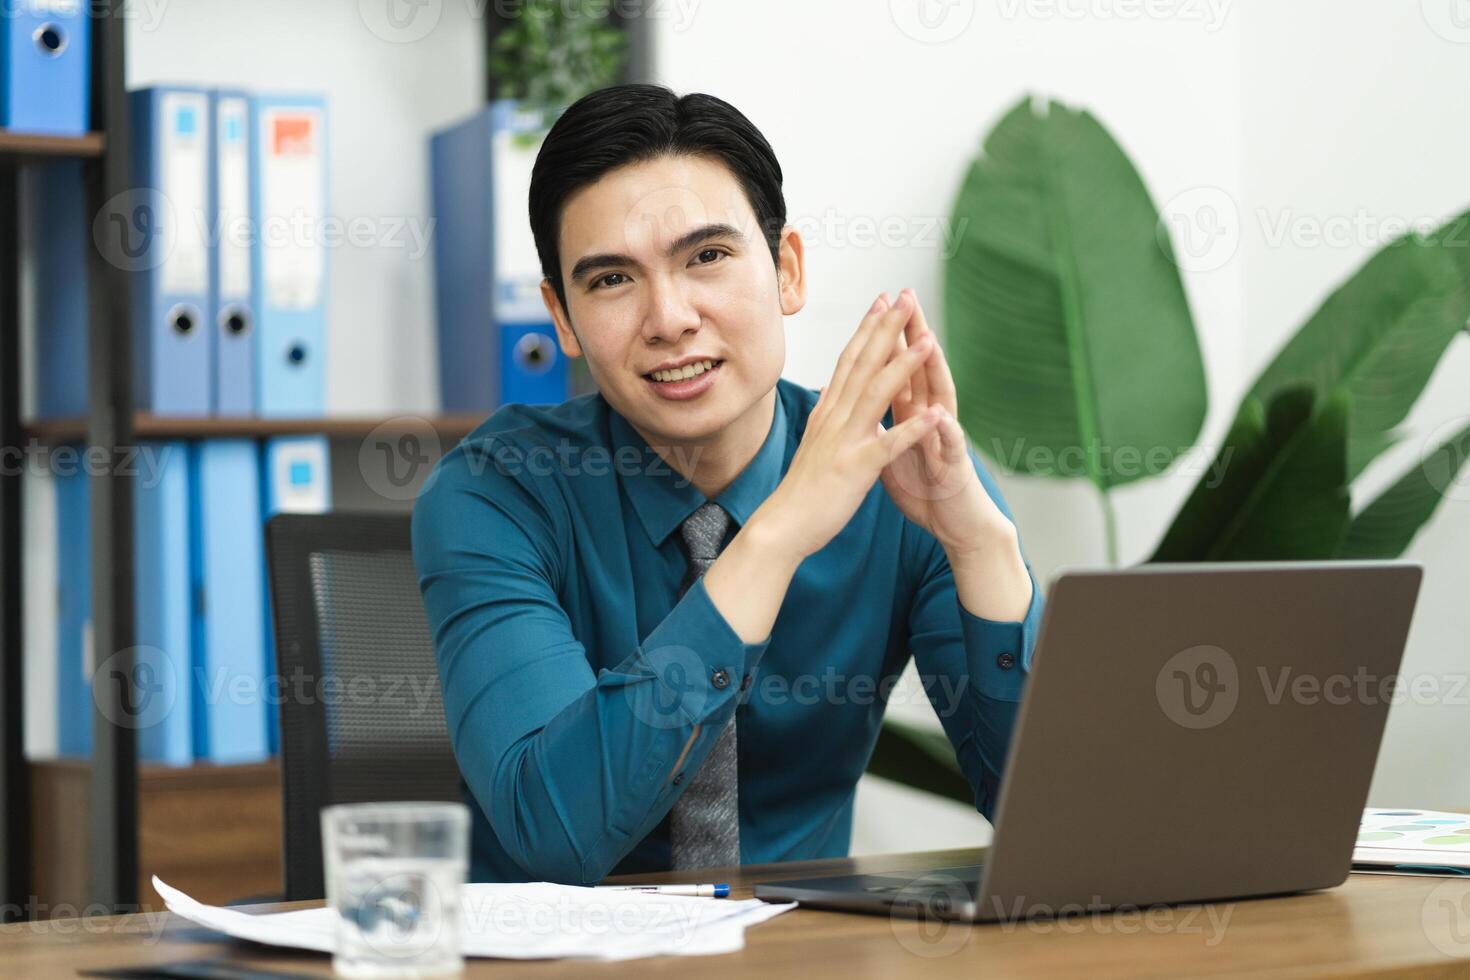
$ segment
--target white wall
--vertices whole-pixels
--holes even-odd
[[[1470,205],[1470,188],[1461,177],[1470,139],[1457,111],[1470,79],[1470,28],[1447,41],[1429,23],[1449,24],[1450,0],[1403,3],[1243,0],[1164,0],[1146,5],[1089,0],[877,0],[793,4],[770,0],[704,4],[658,23],[658,79],[680,91],[709,91],[735,104],[763,130],[783,163],[791,220],[821,236],[810,252],[811,296],[807,310],[788,321],[788,378],[822,385],[866,304],[877,291],[911,285],[942,323],[940,247],[866,247],[854,241],[857,224],[898,216],[917,229],[948,215],[960,179],[983,134],[1023,91],[1041,92],[1092,110],[1130,153],[1157,203],[1177,226],[1206,232],[1201,206],[1224,204],[1241,216],[1223,242],[1203,240],[1181,262],[1207,365],[1211,408],[1200,443],[1217,444],[1242,393],[1298,322],[1371,251],[1373,242],[1346,248],[1268,245],[1254,211],[1326,218],[1363,208],[1382,216],[1444,216]],[[1409,553],[1429,568],[1407,656],[1406,672],[1433,672],[1447,692],[1465,672],[1470,606],[1462,598],[1470,525],[1470,489],[1462,485]],[[1373,790],[1374,802],[1447,807],[1465,802],[1470,774],[1456,750],[1470,736],[1470,714],[1454,704],[1395,707]],[[1080,484],[1009,477],[1001,482],[1042,581],[1064,565],[1102,563],[1103,531],[1096,495]],[[859,792],[855,853],[977,843],[987,830],[974,814],[867,778]],[[1145,558],[1194,481],[1176,476],[1126,488],[1117,495],[1121,561]],[[1470,344],[1459,342],[1411,419],[1421,433],[1469,412]],[[1375,490],[1422,451],[1422,433],[1364,479]],[[921,703],[895,712],[937,723]]]
[[[1381,231],[1393,223],[1439,222],[1470,208],[1470,185],[1462,162],[1470,158],[1470,129],[1463,124],[1463,95],[1470,90],[1470,25],[1455,25],[1456,0],[1392,3],[1295,0],[1290,3],[1251,2],[1244,11],[1246,154],[1246,194],[1242,203],[1245,334],[1250,368],[1254,371],[1317,305],[1328,289],[1356,270],[1382,242]],[[1436,697],[1394,706],[1370,797],[1373,804],[1460,808],[1470,801],[1470,771],[1459,749],[1470,742],[1470,604],[1465,601],[1470,560],[1470,472],[1468,466],[1405,557],[1425,563],[1426,572],[1403,669],[1405,684],[1423,683]],[[1370,498],[1470,419],[1470,339],[1462,336],[1452,345],[1406,424],[1407,438],[1363,475],[1357,503]]]

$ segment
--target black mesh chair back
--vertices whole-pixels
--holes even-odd
[[[340,803],[417,800],[463,800],[459,773],[449,741],[431,636],[425,617],[411,553],[409,515],[281,514],[269,520],[266,531],[279,689],[284,823],[285,900],[320,899],[325,895],[319,816],[322,807]]]

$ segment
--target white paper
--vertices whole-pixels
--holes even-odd
[[[578,958],[618,960],[660,955],[705,955],[738,951],[743,948],[745,929],[796,907],[795,903],[774,905],[755,899],[742,901],[647,894],[541,883],[519,884],[466,884],[461,891],[461,944],[463,956],[516,959]],[[270,945],[332,953],[335,947],[333,912],[328,907],[257,915],[202,904],[153,876],[152,883],[169,910],[193,922],[238,938]]]
[[[1365,809],[1352,859],[1355,864],[1384,866],[1407,865],[1470,869],[1470,814],[1391,807]]]

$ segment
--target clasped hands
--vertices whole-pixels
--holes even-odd
[[[912,290],[905,289],[891,303],[886,292],[875,300],[841,354],[830,383],[822,389],[785,478],[762,508],[801,557],[819,550],[846,525],[878,479],[904,516],[933,534],[956,567],[1001,547],[1014,548],[1015,529],[979,481],[958,420],[955,385],[943,352]],[[893,425],[884,429],[882,419],[891,408]]]

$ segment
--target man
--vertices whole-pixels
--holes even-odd
[[[874,300],[820,394],[783,380],[784,318],[803,308],[807,288],[802,237],[786,224],[781,169],[767,141],[741,113],[717,98],[636,84],[597,91],[571,106],[548,133],[533,170],[529,213],[543,271],[542,293],[566,356],[583,358],[599,391],[553,407],[503,406],[442,461],[415,507],[414,553],[438,658],[448,726],[474,811],[472,878],[592,883],[615,873],[841,856],[849,847],[854,790],[870,756],[891,684],[912,654],[984,815],[991,815],[1043,604],[1006,508],[990,477],[965,445],[945,358],[912,291]]]

